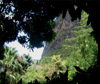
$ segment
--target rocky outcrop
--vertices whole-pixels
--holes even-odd
[[[65,18],[63,19],[61,14],[56,20],[56,25],[54,29],[54,32],[56,32],[56,38],[50,43],[46,43],[46,45],[43,52],[42,57],[45,56],[50,56],[49,52],[53,52],[51,51],[62,48],[62,44],[66,38],[70,38],[74,36],[75,36],[73,32],[72,33],[73,27],[74,27],[79,24],[76,22],[78,21],[73,21],[72,23],[71,18],[69,14],[70,13],[67,13]]]

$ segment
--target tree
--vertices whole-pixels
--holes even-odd
[[[22,69],[22,65],[18,62],[17,57],[18,59],[18,54],[17,56],[16,51],[13,47],[13,49],[9,49],[8,47],[5,47],[4,59],[2,60],[0,60],[2,62],[2,66],[3,66],[5,70],[5,66],[8,71],[9,71],[9,70],[13,72],[19,72],[19,74],[21,70],[19,69]]]
[[[29,65],[33,64],[32,57],[28,55],[24,54],[23,57],[26,61],[28,64],[29,62]]]
[[[0,73],[1,74],[0,77],[3,75],[4,75],[4,77],[0,79],[6,82],[3,82],[3,84],[9,83],[12,84],[16,84],[17,82],[20,78],[19,79],[20,75],[20,74],[24,73],[23,66],[22,67],[21,63],[19,63],[18,59],[17,61],[18,55],[16,54],[16,50],[14,48],[12,49],[7,48],[9,47],[5,47],[4,59],[2,60],[0,60],[0,65],[1,63],[0,70],[2,68],[3,71]]]
[[[47,1],[43,0],[3,0],[5,1],[1,1],[0,6],[0,41],[0,45],[1,49],[2,47],[4,43],[5,42],[9,42],[16,39],[18,32],[19,31],[23,30],[28,36],[28,38],[24,36],[19,38],[20,43],[23,44],[28,42],[30,48],[39,47],[43,45],[42,42],[45,41],[51,41],[54,37],[55,35],[52,29],[50,22],[51,20],[53,23],[53,19],[59,15],[61,13],[63,13],[63,18],[65,17],[66,13],[67,9],[68,10],[73,20],[77,18],[81,19],[81,14],[82,10],[86,11],[89,15],[87,24],[91,23],[91,27],[92,25],[94,32],[93,30],[93,35],[94,35],[96,40],[98,44],[98,64],[100,61],[100,46],[99,31],[100,33],[99,25],[100,13],[98,8],[100,7],[100,1],[98,0],[45,0]],[[8,16],[6,19],[5,17],[10,14],[12,14],[12,18],[11,16]],[[1,52],[3,50],[0,50],[0,51]]]

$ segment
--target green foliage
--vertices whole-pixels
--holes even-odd
[[[29,62],[29,66],[30,65],[33,63],[32,58],[31,56],[24,54],[23,57],[26,61],[28,64]]]
[[[54,54],[53,56],[47,57],[43,58],[42,63],[44,62],[45,65],[45,63],[49,65],[50,64],[57,66],[60,66],[58,67],[62,66],[63,63],[64,65],[68,66],[68,71],[69,69],[68,75],[68,79],[71,80],[72,80],[74,75],[75,75],[76,71],[77,70],[73,67],[76,66],[77,66],[81,68],[81,69],[86,71],[89,67],[94,65],[97,60],[97,54],[98,50],[97,48],[97,44],[94,38],[95,37],[92,37],[90,33],[93,31],[90,25],[88,27],[86,24],[88,20],[87,21],[88,16],[89,15],[84,12],[82,12],[81,19],[79,23],[79,26],[74,27],[72,32],[76,35],[75,36],[71,38],[66,38],[65,42],[62,44],[62,48],[57,50],[55,50],[51,52],[50,51],[51,55]],[[47,58],[49,59],[47,63]],[[53,61],[51,60],[50,59],[50,58],[54,60]],[[60,69],[58,68],[57,68],[58,70]],[[46,58],[46,60],[44,59]]]
[[[44,76],[42,71],[38,69],[34,66],[30,66],[29,68],[28,66],[27,73],[26,71],[25,75],[22,76],[23,83],[27,84],[29,82],[33,82],[37,79],[39,81],[43,82],[44,81],[43,78]]]
[[[48,76],[51,78],[52,78],[52,75],[55,71],[58,72],[65,70],[66,70],[66,66],[63,64],[61,58],[60,60],[60,55],[55,55],[52,57],[46,57],[42,60],[40,61],[38,65],[33,65],[28,67],[26,72],[25,75],[22,76],[23,82],[23,83],[27,84],[29,82],[34,82],[37,78],[38,81],[42,83],[46,82],[46,81],[45,77]]]
[[[48,24],[51,25],[51,28],[54,28],[56,24],[54,20],[52,20],[48,21]]]
[[[54,63],[56,68],[58,69],[56,70],[63,70],[63,66],[64,67],[62,63],[62,61],[60,55],[54,55],[51,60],[51,62],[53,62]]]
[[[87,19],[89,15],[85,12],[84,11],[81,13],[81,17],[80,24],[82,26],[87,27],[87,23],[88,19]]]
[[[3,60],[0,60],[0,64],[3,66],[1,68],[5,66],[7,66],[7,68],[6,77],[9,78],[8,80],[10,84],[16,84],[22,77],[23,84],[27,84],[29,82],[33,82],[37,79],[40,82],[44,84],[46,81],[46,77],[48,76],[51,81],[53,77],[53,73],[56,72],[56,75],[60,72],[64,73],[67,69],[68,71],[68,79],[71,80],[72,80],[74,75],[78,72],[77,71],[75,67],[76,66],[80,68],[80,69],[85,71],[88,70],[89,67],[94,65],[97,59],[96,57],[97,55],[97,44],[94,38],[93,38],[90,33],[94,30],[92,30],[90,25],[88,26],[86,25],[88,16],[85,12],[83,12],[81,17],[83,18],[79,21],[81,21],[78,26],[74,27],[72,32],[76,35],[75,36],[71,38],[66,38],[63,44],[61,49],[55,50],[49,53],[53,54],[55,55],[49,56],[45,56],[38,64],[26,67],[25,69],[25,71],[22,65],[22,62],[19,62],[17,58],[17,61],[16,59],[18,56],[15,51],[14,49],[10,50],[6,47],[5,48],[5,56]],[[32,60],[28,55],[25,55],[26,60],[29,64]],[[47,23],[53,25],[53,22],[51,21]],[[62,32],[61,34],[63,34]],[[58,36],[60,36],[59,34]],[[24,70],[24,73],[23,71]],[[20,71],[22,72],[19,72]]]
[[[5,47],[5,51],[4,56],[5,56],[3,60],[0,60],[2,64],[2,67],[7,67],[7,70],[9,70],[13,72],[19,72],[19,74],[22,69],[22,66],[18,61],[17,59],[18,55],[17,56],[16,51],[13,47],[13,49],[9,49],[8,47]]]
[[[40,60],[39,65],[43,65],[42,66],[46,64],[51,64],[49,65],[53,64],[48,62],[50,62],[52,57],[46,56],[45,57],[44,56],[42,60]]]
[[[23,62],[24,62],[22,58],[18,56],[16,52],[18,52],[14,49],[16,48],[11,48],[13,49],[6,47],[5,48],[4,59],[2,60],[0,60],[0,74],[4,73],[6,74],[2,74],[5,76],[5,80],[3,81],[5,81],[9,84],[17,84],[17,82],[21,79],[21,75],[24,74],[24,63],[21,62],[21,58]],[[0,81],[4,80],[1,78],[1,76],[3,75],[0,75],[1,80],[0,78]],[[1,81],[0,83],[2,84]]]

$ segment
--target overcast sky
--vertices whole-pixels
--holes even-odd
[[[25,48],[19,43],[18,42],[17,40],[13,42],[11,42],[8,44],[6,43],[7,46],[14,48],[17,50],[19,55],[22,56],[24,54],[29,54],[32,58],[33,59],[40,60],[41,58],[41,56],[43,52],[44,47],[40,48],[36,49],[38,48],[34,48],[34,51],[28,50],[30,49]]]
[[[36,49],[38,48],[34,48],[34,51],[28,50],[30,49],[24,48],[16,39],[16,41],[8,43],[5,43],[5,45],[9,47],[14,48],[17,50],[19,55],[22,56],[24,54],[29,54],[32,58],[33,59],[40,60],[41,58],[42,52],[43,54],[44,47],[40,48]],[[18,34],[18,36],[27,36],[27,34],[26,34],[22,31],[21,30]],[[5,16],[8,17],[12,18],[13,14],[12,16],[12,13],[10,13],[7,15]],[[13,10],[14,10],[13,6],[12,9]],[[0,0],[1,3],[2,0]]]

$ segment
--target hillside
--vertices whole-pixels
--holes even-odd
[[[56,20],[56,25],[54,29],[54,30],[56,33],[56,37],[51,43],[47,43],[44,49],[44,51],[42,55],[42,57],[46,56],[50,56],[53,54],[49,53],[53,51],[53,50],[60,49],[62,48],[62,44],[63,44],[66,38],[70,38],[75,37],[75,35],[72,31],[74,27],[79,25],[78,20],[76,20],[72,22],[71,19],[71,18],[68,12],[67,11],[66,17],[63,19],[61,14]]]
[[[87,15],[84,11],[81,15],[81,19],[79,23],[78,21],[71,22],[71,19],[69,15],[66,16],[66,18],[62,19],[60,15],[58,19],[57,17],[56,26],[54,30],[58,34],[53,42],[47,44],[47,45],[45,48],[44,54],[46,55],[40,61],[35,63],[36,64],[32,64],[33,62],[29,55],[24,55],[23,57],[26,59],[24,64],[23,58],[22,60],[17,54],[16,53],[16,52],[7,48],[6,48],[5,52],[5,56],[4,60],[0,60],[1,69],[3,66],[4,70],[0,72],[0,84],[65,84],[65,82],[68,84],[91,84],[91,79],[94,83],[95,84],[100,84],[94,82],[98,81],[97,75],[100,74],[100,73],[97,72],[100,71],[100,66],[96,65],[95,67],[95,64],[97,60],[97,52],[98,52],[97,48],[97,44],[93,36],[91,36],[91,32],[93,31],[90,25],[88,27],[86,23],[87,23],[88,13]],[[3,80],[6,80],[7,83],[3,83],[6,82]],[[5,77],[3,76],[5,73]],[[98,70],[98,71],[95,70],[99,69]]]

